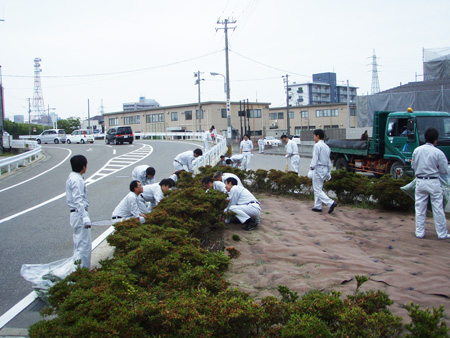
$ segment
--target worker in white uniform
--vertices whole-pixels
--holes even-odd
[[[232,178],[227,178],[225,182],[226,189],[229,193],[229,203],[225,211],[226,212],[230,211],[235,213],[238,220],[244,225],[243,230],[250,231],[256,228],[259,223],[259,221],[261,210],[260,203],[249,190],[243,187],[237,185],[236,179]]]
[[[265,143],[263,137],[261,136],[258,141],[259,153],[261,154],[265,153],[264,152]]]
[[[203,155],[203,153],[201,149],[198,148],[193,151],[191,150],[178,154],[175,158],[173,162],[174,167],[176,172],[186,170],[193,173],[193,163],[194,159],[198,158],[198,157]]]
[[[230,165],[234,168],[239,168],[244,169],[242,165],[245,158],[244,159],[244,155],[240,154],[235,154],[237,155],[232,155],[227,161],[226,159],[226,164]]]
[[[283,141],[286,145],[286,153],[285,158],[290,158],[291,162],[292,171],[295,171],[298,175],[299,173],[300,157],[297,144],[286,135],[282,135],[281,137],[282,143]]]
[[[207,176],[202,179],[202,184],[206,190],[207,191],[211,189],[217,190],[226,194],[228,194],[228,192],[226,188],[224,183],[221,181],[214,181],[212,177],[208,176]]]
[[[217,181],[220,181],[224,183],[227,178],[235,178],[238,183],[238,185],[243,187],[243,185],[239,177],[236,175],[232,173],[224,173],[220,171],[218,171],[213,175],[213,179]]]
[[[129,187],[130,191],[121,201],[114,210],[112,214],[112,220],[116,222],[123,220],[121,219],[138,218],[143,224],[145,221],[144,214],[140,211],[138,197],[143,191],[143,187],[139,181],[135,180],[131,182]]]
[[[158,183],[151,184],[143,187],[143,191],[140,196],[139,203],[139,208],[142,213],[148,213],[152,211],[154,207],[156,207],[159,203],[164,197],[164,193],[170,189],[175,186],[175,182],[171,178],[167,178],[162,180]],[[144,203],[144,207],[142,204],[142,201],[149,203],[147,207]]]
[[[431,200],[432,209],[436,232],[439,239],[445,239],[450,238],[443,206],[443,191],[440,184],[439,175],[448,175],[448,165],[447,158],[441,150],[435,147],[439,137],[438,129],[432,128],[427,128],[424,134],[426,143],[416,148],[413,153],[411,166],[414,170],[416,179],[415,200],[416,227],[415,232],[416,238],[424,238],[425,234],[425,229],[426,211],[429,197]]]
[[[209,129],[202,134],[203,150],[205,153],[210,150],[210,142],[214,142],[213,141],[211,134],[213,131],[213,129]]]
[[[245,134],[243,139],[240,144],[240,152],[244,157],[243,164],[243,168],[241,169],[248,171],[250,170],[251,157],[253,156],[253,144],[248,134]]]
[[[152,167],[145,165],[140,165],[136,167],[135,167],[132,172],[132,180],[136,180],[140,182],[141,182],[142,186],[155,183],[155,169]]]
[[[72,170],[66,182],[66,202],[70,211],[70,224],[73,230],[73,240],[74,244],[73,253],[74,260],[81,260],[81,267],[90,268],[92,246],[91,235],[91,223],[88,212],[89,202],[87,198],[87,189],[82,175],[87,171],[87,159],[82,155],[75,155],[70,160]]]
[[[337,203],[327,196],[323,190],[324,181],[331,178],[331,172],[332,166],[330,158],[331,151],[328,145],[324,144],[324,131],[321,129],[317,129],[313,131],[315,144],[313,150],[313,156],[311,161],[310,168],[313,172],[312,180],[314,193],[314,198],[315,204],[311,211],[322,212],[322,203],[329,207],[328,213],[332,213],[337,205]]]

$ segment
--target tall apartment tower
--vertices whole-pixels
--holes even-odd
[[[372,77],[371,90],[371,94],[375,94],[380,92],[379,78],[378,77],[377,62],[376,57],[375,50],[373,50],[372,63]]]
[[[42,72],[40,63],[42,59],[38,58],[34,58],[34,89],[32,109],[35,117],[35,121],[42,121],[42,117],[45,116],[45,107],[43,97],[41,84],[40,73]]]

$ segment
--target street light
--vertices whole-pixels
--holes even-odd
[[[227,88],[226,77],[222,74],[214,72],[210,72],[211,75],[214,76],[218,76],[218,75],[223,77],[224,79],[224,92],[226,95],[227,91]]]
[[[198,114],[199,128],[198,132],[201,132],[201,117],[202,113],[201,98],[200,85],[200,81],[204,80],[205,79],[201,79],[201,72],[199,71],[196,73],[194,73],[194,77],[196,77],[195,85],[198,85]]]

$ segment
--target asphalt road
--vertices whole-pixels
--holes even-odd
[[[173,172],[172,160],[179,153],[196,147],[194,143],[152,141],[146,142],[137,141],[132,145],[116,145],[108,146],[101,142],[90,144],[73,144],[43,145],[44,159],[18,171],[0,178],[0,316],[33,290],[31,285],[20,276],[21,264],[47,263],[72,256],[72,230],[69,224],[69,212],[65,200],[65,182],[71,170],[70,157],[77,154],[84,154],[88,160],[87,172],[84,176],[86,181],[112,158],[138,151],[140,156],[132,155],[122,156],[119,160],[126,164],[127,159],[132,158],[130,166],[112,173],[95,181],[88,185],[88,197],[90,201],[89,213],[92,223],[109,219],[115,207],[128,192],[132,169],[137,165],[146,164],[155,167],[157,180],[167,177]],[[108,227],[92,227],[92,240],[96,238]],[[146,149],[142,154],[140,150],[144,144]],[[149,153],[148,157],[141,160],[139,158]]]
[[[69,224],[69,214],[65,199],[65,182],[70,171],[70,157],[77,154],[84,154],[88,160],[87,172],[84,176],[88,189],[88,195],[90,202],[89,214],[93,223],[110,219],[113,209],[128,192],[128,186],[131,179],[131,170],[138,165],[145,164],[155,167],[157,181],[170,175],[173,171],[172,160],[178,153],[199,147],[200,143],[173,141],[138,141],[131,145],[106,145],[100,141],[90,145],[65,144],[53,145],[43,145],[44,159],[14,173],[0,176],[0,317],[32,291],[31,285],[20,276],[21,264],[47,263],[72,256],[72,230]],[[260,155],[255,148],[251,169],[269,169],[285,170],[284,147],[276,147]],[[24,332],[33,323],[39,320],[39,311],[45,304],[40,301],[36,301],[0,331],[0,338],[4,330],[17,330]],[[303,155],[300,164],[300,175],[307,175],[310,159]],[[109,227],[92,227],[93,241]],[[235,146],[232,153],[238,153],[239,149]]]

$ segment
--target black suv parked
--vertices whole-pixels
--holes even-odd
[[[134,139],[133,134],[133,132],[131,126],[120,126],[116,127],[110,128],[105,136],[105,140],[106,144],[114,143],[117,144],[122,144],[125,142],[129,142],[127,143],[132,144]]]

